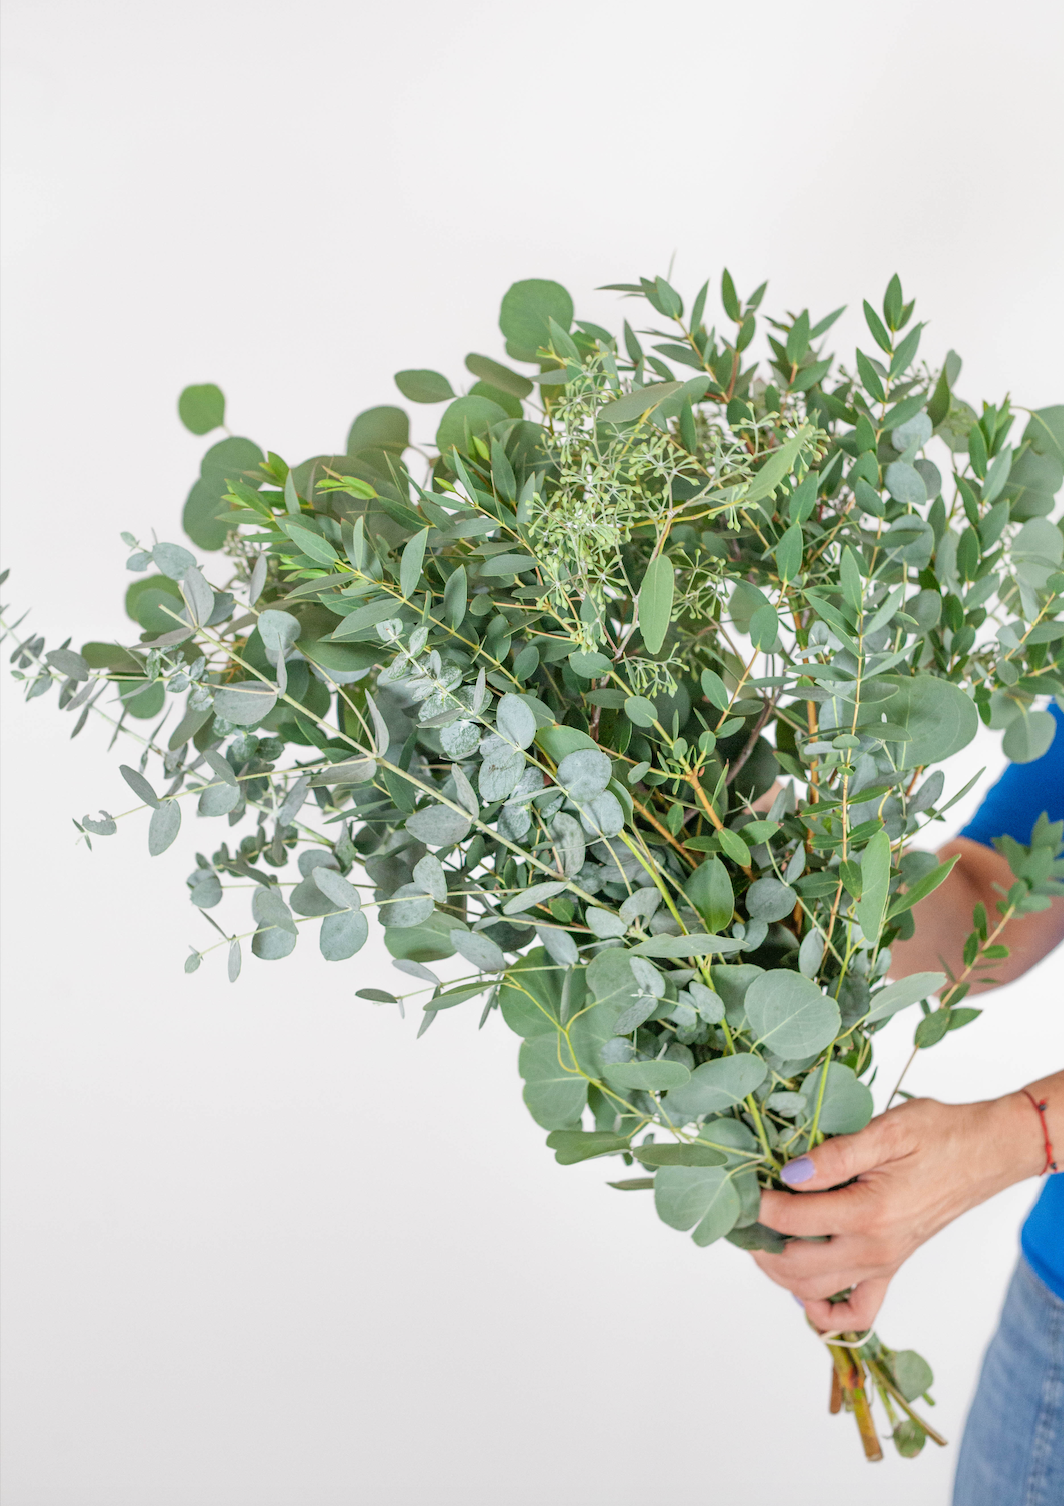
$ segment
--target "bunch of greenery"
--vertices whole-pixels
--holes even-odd
[[[208,449],[183,517],[197,550],[126,536],[137,642],[46,649],[40,636],[20,640],[13,659],[31,700],[52,688],[80,731],[93,707],[143,746],[123,776],[149,811],[148,852],[161,854],[179,834],[183,801],[234,831],[188,875],[191,900],[221,939],[191,952],[187,972],[220,947],[236,980],[245,939],[258,959],[280,960],[312,926],[325,960],[341,963],[363,947],[374,908],[395,966],[425,996],[419,1033],[476,997],[518,1034],[525,1103],[561,1164],[614,1155],[640,1173],[609,1186],[651,1192],[659,1218],[698,1243],[780,1250],[785,1240],[758,1222],[760,1188],[778,1186],[781,1166],[826,1136],[860,1130],[870,1118],[875,1037],[893,1015],[918,1005],[914,1054],[977,1018],[964,996],[1005,951],[997,938],[1007,918],[1044,907],[1061,887],[1061,828],[1042,819],[1028,848],[1006,844],[1015,880],[993,917],[977,912],[960,977],[928,972],[889,984],[890,944],[913,933],[912,909],[950,870],[910,844],[950,808],[939,764],[969,743],[982,716],[1020,762],[1045,752],[1056,725],[1034,698],[1064,694],[1064,535],[1048,517],[1064,473],[1064,407],[1031,412],[1018,439],[1009,398],[977,414],[953,394],[962,363],[952,352],[939,372],[919,361],[921,330],[895,276],[878,312],[865,302],[870,347],[843,366],[823,346],[837,315],[767,318],[768,364],[746,363],[766,286],[744,301],[723,273],[723,329],[706,328],[706,285],[689,310],[664,277],[619,285],[650,326],[614,333],[574,316],[570,295],[554,281],[520,281],[504,296],[500,319],[509,363],[471,353],[464,396],[434,370],[402,370],[395,382],[411,403],[444,405],[432,447],[412,443],[405,410],[379,406],[356,417],[344,451],[290,466],[245,438],[225,437]],[[926,1362],[867,1335],[831,1335],[835,1402],[855,1412],[868,1456],[881,1456],[869,1403],[878,1394],[900,1452],[914,1454],[934,1432],[911,1408],[932,1381]],[[196,435],[224,425],[222,392],[202,385],[181,394],[180,417]],[[116,832],[115,816],[75,822],[87,841]],[[442,981],[433,966],[457,956],[470,970]],[[372,987],[358,996],[400,1006],[410,997]],[[246,918],[219,923],[225,889]]]

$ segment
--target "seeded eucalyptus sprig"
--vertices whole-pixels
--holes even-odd
[[[1064,407],[1031,411],[1018,438],[1010,399],[976,413],[954,394],[962,365],[952,351],[938,371],[918,361],[922,330],[894,277],[878,310],[863,305],[872,344],[843,366],[826,348],[835,313],[767,318],[767,363],[750,357],[766,286],[744,301],[724,272],[722,329],[706,328],[707,283],[689,310],[665,278],[616,285],[639,311],[621,336],[574,316],[570,295],[553,281],[518,282],[502,301],[506,362],[472,352],[464,394],[434,370],[403,370],[395,382],[411,403],[443,406],[432,443],[412,443],[407,412],[388,405],[358,415],[342,452],[295,465],[232,435],[209,448],[183,514],[196,550],[125,535],[138,642],[46,649],[38,634],[19,639],[12,660],[31,700],[56,686],[61,709],[103,716],[142,748],[121,774],[146,810],[151,854],[176,840],[185,803],[235,829],[188,877],[189,896],[215,934],[187,958],[190,973],[216,948],[236,980],[245,940],[261,960],[284,958],[316,921],[323,957],[344,962],[365,944],[372,909],[409,991],[357,990],[381,1004],[422,998],[420,1035],[446,1010],[479,998],[518,1034],[525,1102],[561,1164],[614,1155],[640,1173],[609,1185],[652,1192],[659,1217],[705,1246],[724,1236],[744,1248],[783,1249],[785,1238],[758,1223],[759,1197],[788,1159],[871,1118],[875,1037],[891,1015],[920,1004],[914,1054],[980,1014],[960,1000],[1003,952],[1001,928],[1062,890],[1061,826],[1040,822],[1028,847],[1004,843],[1016,880],[992,919],[977,907],[960,977],[933,971],[888,984],[891,942],[913,934],[913,909],[950,871],[912,844],[951,807],[940,764],[970,742],[981,715],[1020,762],[1044,753],[1056,727],[1036,697],[1064,694],[1064,536],[1049,516],[1064,473]],[[867,1335],[832,1335],[833,1403],[853,1410],[868,1457],[880,1456],[870,1399],[878,1395],[901,1453],[939,1437],[911,1408],[932,1382],[926,1362]],[[182,393],[179,414],[197,435],[223,424],[223,394],[208,384]],[[89,845],[124,819],[104,811],[75,823]]]

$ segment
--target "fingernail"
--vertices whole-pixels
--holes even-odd
[[[808,1156],[803,1156],[784,1166],[780,1173],[781,1180],[789,1186],[796,1186],[804,1183],[813,1177],[816,1169],[813,1160]]]

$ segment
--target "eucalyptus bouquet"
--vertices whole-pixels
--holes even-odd
[[[609,1182],[620,1191],[652,1190],[657,1216],[698,1243],[781,1250],[785,1238],[758,1223],[759,1195],[792,1156],[869,1121],[876,1035],[895,1013],[918,1005],[914,1052],[977,1018],[964,996],[1005,951],[997,938],[1009,917],[1046,906],[1061,887],[1061,827],[1041,820],[1027,849],[1006,843],[1015,881],[991,917],[978,908],[959,977],[931,972],[887,983],[892,940],[913,934],[912,909],[950,870],[909,844],[951,806],[939,764],[971,740],[979,718],[1004,731],[1005,753],[1023,762],[1046,751],[1055,723],[1034,698],[1064,694],[1064,535],[1048,517],[1064,473],[1064,407],[1030,412],[1019,436],[1010,400],[975,411],[953,394],[962,363],[952,352],[938,371],[919,361],[921,327],[893,277],[879,311],[863,305],[871,342],[846,365],[824,351],[835,313],[767,318],[767,361],[746,363],[766,285],[743,301],[724,271],[722,328],[706,328],[706,285],[689,310],[664,277],[617,285],[642,316],[620,336],[574,316],[569,293],[552,281],[517,282],[501,302],[507,361],[470,353],[465,394],[434,370],[399,371],[395,382],[411,403],[443,406],[432,445],[411,440],[407,411],[382,405],[356,417],[344,451],[290,465],[245,438],[226,436],[209,448],[183,514],[192,549],[125,534],[136,641],[46,649],[42,637],[21,638],[12,658],[32,700],[52,689],[79,732],[93,708],[142,747],[122,773],[145,810],[151,855],[176,840],[184,802],[231,829],[188,875],[190,898],[218,939],[191,952],[187,972],[220,947],[236,980],[246,940],[259,960],[285,958],[308,926],[330,963],[358,953],[375,909],[406,993],[363,987],[360,998],[399,1006],[421,994],[421,1030],[476,998],[518,1035],[525,1102],[560,1164],[616,1156],[635,1173]],[[927,1363],[868,1334],[830,1334],[834,1405],[854,1411],[868,1457],[881,1457],[869,1403],[878,1395],[900,1452],[913,1455],[934,1432],[911,1405],[932,1383]],[[184,390],[178,411],[196,435],[224,425],[224,396],[209,384]],[[117,831],[107,811],[75,823],[87,842]]]

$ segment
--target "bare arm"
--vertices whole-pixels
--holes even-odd
[[[908,941],[896,941],[892,947],[891,975],[897,979],[918,971],[939,971],[945,962],[956,976],[963,970],[962,949],[972,927],[972,912],[977,901],[984,903],[992,930],[999,919],[996,907],[1003,894],[993,885],[1006,892],[1014,881],[1006,859],[995,850],[964,837],[957,837],[943,846],[938,855],[941,860],[959,854],[960,860],[941,886],[914,908],[915,935]],[[1064,940],[1064,899],[1054,899],[1048,909],[1011,920],[996,939],[1010,948],[1010,955],[992,969],[999,983],[1011,982],[1032,967]]]

